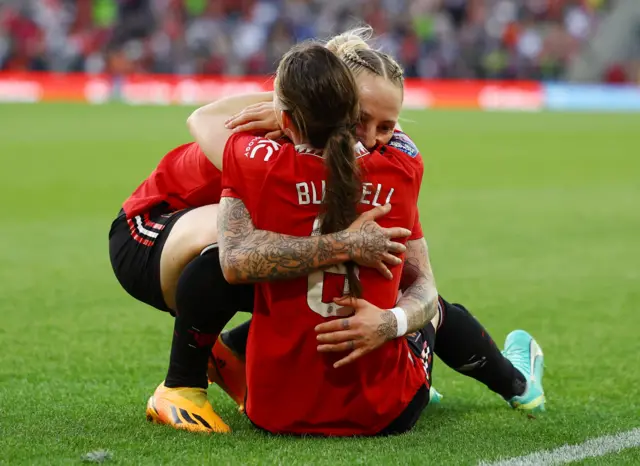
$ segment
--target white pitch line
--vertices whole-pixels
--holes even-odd
[[[527,455],[498,461],[492,463],[482,461],[478,466],[510,466],[559,465],[590,458],[603,456],[610,453],[616,453],[629,448],[640,447],[640,427],[632,430],[613,435],[609,435],[590,439],[578,445],[567,445],[551,450],[543,450]]]

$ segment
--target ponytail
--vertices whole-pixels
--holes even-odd
[[[327,176],[322,211],[321,233],[326,234],[345,230],[357,217],[357,205],[361,197],[361,187],[355,153],[355,126],[359,117],[358,87],[354,75],[347,64],[327,48],[317,43],[304,43],[293,47],[282,59],[278,67],[276,86],[276,92],[281,108],[288,113],[300,139],[314,148],[323,149]],[[347,262],[349,294],[356,297],[361,296],[361,284],[355,272],[355,264]],[[341,43],[346,47],[347,42],[360,36],[344,36]]]
[[[325,158],[327,169],[327,181],[324,198],[324,214],[321,229],[322,234],[332,233],[343,230],[350,226],[357,217],[357,204],[360,200],[361,194],[361,185],[354,147],[355,143],[355,138],[348,128],[344,127],[337,130],[330,135],[325,146]],[[346,265],[350,296],[360,297],[362,293],[362,287],[359,279],[355,272],[355,264],[349,261]]]

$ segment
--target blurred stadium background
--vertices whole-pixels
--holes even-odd
[[[111,456],[113,464],[399,464],[476,465],[630,430],[631,446],[639,444],[638,351],[640,157],[640,75],[640,0],[9,0],[0,0],[0,197],[3,201],[0,241],[0,464],[77,464],[91,451],[95,461]],[[370,23],[380,37],[378,45],[396,56],[408,72],[402,126],[422,150],[426,169],[419,207],[440,292],[451,301],[464,303],[485,324],[499,345],[513,328],[526,328],[544,348],[548,413],[534,420],[517,415],[487,389],[435,362],[434,384],[444,395],[443,404],[429,407],[412,433],[391,439],[310,439],[270,438],[258,433],[216,386],[208,392],[216,409],[234,430],[233,436],[204,438],[145,424],[145,400],[166,373],[172,319],[130,298],[119,286],[108,263],[108,229],[122,202],[170,149],[190,139],[184,122],[195,106],[232,93],[270,88],[269,76],[282,53],[298,40],[329,36],[360,22]],[[578,448],[588,457],[581,465],[640,465],[640,448],[618,451]]]
[[[355,0],[107,0],[6,0],[0,2],[0,69],[6,73],[0,79],[0,100],[87,100],[100,102],[115,98],[140,103],[196,103],[216,98],[222,85],[236,89],[265,86],[263,77],[273,72],[280,56],[295,42],[315,37],[324,38],[362,22],[371,24],[379,37],[378,46],[398,58],[411,79],[406,104],[417,108],[448,107],[534,109],[547,108],[640,109],[640,97],[635,89],[618,89],[605,99],[601,88],[566,86],[562,83],[628,83],[640,85],[640,2],[634,0]],[[60,83],[58,73],[88,73]],[[499,80],[497,85],[479,86],[471,80]],[[57,73],[53,75],[23,76],[30,71]],[[241,88],[236,77],[245,77]],[[213,76],[230,78],[221,82]]]

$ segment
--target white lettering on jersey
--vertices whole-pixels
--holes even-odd
[[[306,205],[310,204],[309,188],[307,183],[303,182],[296,184],[296,188],[298,196],[298,201],[299,205]]]
[[[362,184],[362,192],[361,203],[366,204],[371,204],[371,203],[367,198],[368,194],[369,196],[372,192],[367,188],[372,185],[372,183],[368,183],[366,182]]]
[[[326,184],[324,180],[322,180],[320,190],[318,190],[315,183],[311,182],[305,182],[297,183],[296,187],[298,198],[299,205],[304,205],[313,204],[318,205],[322,204],[324,197]]]
[[[379,206],[383,204],[378,203],[378,198],[379,198],[382,186],[381,184],[378,184],[377,190],[373,200],[372,203],[373,206]]]
[[[325,191],[325,181],[323,180],[322,179],[320,196],[318,198],[318,195],[315,184],[313,182],[311,185],[313,193],[313,204],[319,205],[323,203]]]
[[[361,200],[361,203],[365,204],[369,204],[373,206],[379,206],[384,205],[379,202],[380,196],[384,188],[383,185],[378,183],[376,186],[375,194],[371,200],[369,197],[373,192],[368,188],[374,185],[371,183],[363,183],[362,189],[363,189]],[[391,188],[386,198],[385,204],[390,202],[393,193],[395,189]]]
[[[299,205],[307,205],[311,204],[318,205],[322,204],[325,195],[326,183],[323,179],[319,186],[314,181],[296,183],[296,189]],[[366,204],[374,206],[380,206],[391,202],[392,196],[396,188],[385,189],[383,185],[379,183],[375,184],[366,181],[362,186],[362,196],[360,200],[361,204]],[[386,197],[384,204],[380,201]]]
[[[391,188],[385,202],[385,205],[390,203],[392,195],[394,192],[394,188]]]
[[[325,269],[313,272],[308,275],[308,279],[307,304],[312,311],[326,318],[334,317],[338,307],[332,300],[333,296],[325,296],[324,284],[326,279],[335,278],[342,279],[342,288],[341,292],[337,290],[340,295],[347,295],[350,290],[347,275],[347,270],[344,264],[339,264]],[[316,236],[321,234],[321,222],[320,217],[317,217],[314,222],[311,235]],[[359,276],[359,268],[356,266],[353,271]]]

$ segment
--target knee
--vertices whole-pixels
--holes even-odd
[[[217,248],[213,248],[202,254],[197,256],[186,265],[179,277],[176,288],[176,306],[180,312],[193,306],[215,306],[228,292],[230,285],[225,281],[220,267]]]
[[[170,233],[164,248],[171,248],[172,255],[180,257],[185,255],[193,257],[201,252],[206,247],[217,242],[218,238],[217,217],[217,205],[213,205],[198,208],[188,212],[177,220]]]
[[[177,283],[175,298],[178,313],[188,312],[192,309],[204,308],[210,312],[229,313],[229,318],[238,311],[251,312],[253,307],[253,285],[231,285],[225,279],[220,265],[218,247],[211,247],[187,264],[180,276]]]
[[[208,246],[217,243],[218,237],[217,224],[205,224],[186,229],[182,229],[176,241],[180,246],[198,254]]]
[[[198,247],[200,251],[210,245],[218,242],[218,233],[217,222],[211,222],[202,225],[196,229],[196,233],[194,235],[194,242]]]

